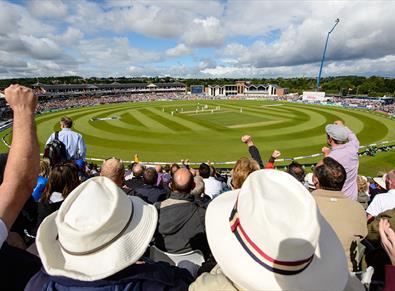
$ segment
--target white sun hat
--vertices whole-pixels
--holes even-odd
[[[206,214],[206,228],[209,245],[215,258],[225,275],[239,287],[249,290],[343,290],[348,280],[348,271],[344,251],[341,244],[334,231],[320,213],[314,199],[303,185],[287,173],[274,170],[260,170],[250,174],[244,183],[241,189],[222,194],[209,204]]]
[[[374,177],[373,180],[375,183],[379,185],[382,189],[386,190],[386,178],[387,174],[385,174],[381,177]]]
[[[43,221],[38,230],[36,242],[38,251],[44,267],[47,273],[54,276],[61,276],[84,281],[93,281],[105,278],[133,264],[142,256],[149,244],[156,228],[158,216],[156,208],[144,202],[138,197],[127,196],[116,184],[106,177],[94,177],[81,184],[68,195],[58,211],[50,215]]]

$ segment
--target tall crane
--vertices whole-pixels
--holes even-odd
[[[320,89],[320,82],[323,65],[325,58],[328,42],[330,34],[331,34],[339,22],[340,20],[338,17],[335,21],[335,23],[331,30],[328,32],[325,45],[323,54],[320,67],[319,73],[316,84],[316,90],[319,91]]]

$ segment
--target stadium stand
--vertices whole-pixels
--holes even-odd
[[[31,90],[14,84],[6,91],[3,106],[13,117],[13,140],[8,158],[0,155],[0,170],[3,182],[0,187],[0,274],[9,276],[8,281],[1,286],[8,290],[116,290],[297,290],[395,290],[395,235],[393,224],[393,199],[395,184],[394,171],[389,172],[376,182],[368,177],[357,190],[364,193],[363,200],[347,198],[342,189],[347,175],[341,161],[336,161],[336,156],[325,158],[315,166],[310,182],[317,189],[311,194],[304,183],[305,173],[301,166],[293,161],[285,172],[273,169],[281,153],[276,150],[265,164],[250,136],[243,136],[242,140],[248,147],[245,153],[253,158],[240,157],[232,171],[226,174],[216,170],[210,162],[204,163],[197,169],[185,160],[178,164],[168,165],[144,165],[137,158],[131,166],[114,157],[106,160],[102,167],[79,160],[49,166],[43,161],[39,171],[39,154],[34,121],[34,110],[40,111],[115,102],[144,101],[160,98],[190,98],[183,93],[177,93],[76,97],[65,100],[60,97],[39,102],[38,107]],[[88,87],[63,86],[58,88],[80,93]],[[35,222],[39,225],[36,233],[31,226]],[[40,193],[33,189],[35,185],[40,186]],[[96,93],[98,86],[88,88]]]

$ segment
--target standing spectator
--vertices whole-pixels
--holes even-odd
[[[362,205],[358,202],[346,197],[342,191],[343,186],[346,179],[346,172],[343,166],[335,160],[327,156],[315,166],[314,171],[313,180],[316,190],[311,193],[316,201],[321,213],[331,226],[337,235],[341,242],[348,261],[349,270],[354,272],[359,271],[360,258],[356,258],[354,254],[358,243],[367,235],[366,215]]]
[[[34,256],[24,251],[11,247],[4,243],[8,235],[8,231],[14,223],[26,201],[30,198],[37,181],[39,166],[39,147],[36,132],[36,127],[34,119],[34,114],[37,103],[37,98],[33,93],[31,89],[17,85],[11,85],[5,91],[5,99],[13,111],[13,137],[2,182],[0,186],[0,270],[2,289],[7,290],[22,290],[31,276],[40,269],[40,261]]]
[[[368,220],[387,210],[394,208],[395,208],[395,170],[393,170],[388,173],[387,174],[385,179],[386,187],[388,191],[387,193],[377,194],[374,198],[370,205],[368,207],[366,211],[368,215]]]
[[[253,172],[259,170],[259,166],[255,159],[245,157],[241,157],[236,163],[232,171],[231,182],[230,182],[232,189],[232,190],[239,189],[240,189],[242,185],[249,175]]]
[[[86,146],[82,135],[78,133],[71,130],[73,123],[72,119],[68,117],[61,117],[60,124],[61,130],[58,134],[58,139],[63,142],[66,148],[67,154],[67,159],[70,160],[84,159],[85,161],[86,155]],[[51,142],[55,139],[55,133],[52,133],[46,143],[47,144]]]
[[[211,175],[210,166],[204,163],[202,163],[199,168],[199,175],[204,179],[205,189],[205,194],[209,196],[212,200],[213,199],[217,196],[222,193],[223,189],[223,187],[222,182],[219,181],[212,176]]]
[[[333,124],[328,124],[325,129],[327,136],[327,142],[331,149],[327,147],[321,148],[325,158],[326,157],[331,157],[337,161],[345,168],[347,175],[342,191],[346,194],[345,195],[353,200],[357,200],[358,193],[357,180],[359,161],[358,151],[359,147],[359,141],[355,134],[351,130],[344,126],[342,121],[338,120]]]

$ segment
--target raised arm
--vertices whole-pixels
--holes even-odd
[[[252,140],[252,137],[248,135],[244,135],[243,137],[242,135],[241,141],[246,144],[247,144],[249,152],[252,158],[253,159],[258,163],[261,169],[265,168],[264,167],[264,164],[261,157],[260,153],[258,149],[254,144]]]
[[[34,114],[37,103],[37,99],[34,95],[31,89],[17,85],[11,85],[5,91],[5,98],[14,113],[13,124],[13,135],[12,142],[5,170],[3,182],[0,187],[0,217],[8,229],[11,227],[27,199],[31,196],[33,190],[37,179],[39,168],[39,149],[34,118]]]

